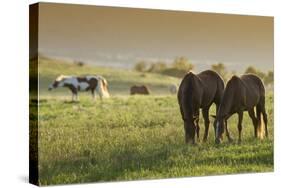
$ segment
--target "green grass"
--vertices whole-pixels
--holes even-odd
[[[257,172],[268,172],[273,171],[273,93],[268,93],[266,102],[269,119],[269,139],[257,140],[253,138],[253,126],[246,112],[243,120],[242,143],[237,144],[237,119],[234,115],[229,121],[229,129],[235,141],[229,144],[226,140],[220,145],[214,144],[214,132],[211,125],[208,143],[199,142],[196,146],[184,144],[184,132],[176,97],[172,95],[167,95],[166,84],[175,80],[173,78],[150,74],[145,77],[139,78],[138,82],[147,82],[151,79],[150,84],[155,94],[150,96],[130,96],[126,95],[113,86],[111,90],[114,96],[109,99],[93,101],[89,94],[81,95],[79,103],[69,103],[70,96],[62,90],[55,93],[42,92],[40,96],[39,127],[39,180],[41,185],[89,182],[163,178],[225,174]],[[43,78],[39,88],[45,88],[55,71],[40,67]],[[128,76],[116,81],[116,83],[123,83],[125,89],[133,82],[132,77],[139,73],[123,71]],[[110,72],[109,80],[117,77],[114,70],[99,68],[99,74]],[[202,117],[200,121],[202,138],[204,129]],[[78,73],[87,74],[86,70]],[[94,73],[94,70],[90,69],[90,73]],[[213,107],[210,114],[214,114]]]

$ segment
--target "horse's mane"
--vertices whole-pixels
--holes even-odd
[[[221,102],[218,112],[218,116],[222,118],[226,116],[229,112],[230,111],[232,106],[235,101],[234,102],[234,98],[237,99],[235,96],[236,93],[237,95],[237,91],[236,91],[239,84],[240,81],[241,83],[241,79],[238,77],[234,75],[228,82],[225,89]]]

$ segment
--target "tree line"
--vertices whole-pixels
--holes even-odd
[[[167,64],[166,62],[162,61],[150,62],[144,61],[140,61],[135,64],[134,69],[135,71],[146,73],[144,72],[154,73],[158,73],[162,74],[181,78],[194,68],[194,65],[185,57],[176,57],[171,64]],[[250,73],[258,75],[263,81],[265,85],[271,85],[273,84],[274,74],[272,70],[265,72],[262,71],[252,66],[248,66],[245,70],[244,73]],[[221,62],[213,64],[212,64],[210,68],[220,74],[225,81],[227,81],[232,75],[236,74],[236,72],[227,70],[226,66],[222,63]]]

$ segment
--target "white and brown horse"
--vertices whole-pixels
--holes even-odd
[[[86,76],[82,76],[76,77],[78,76],[71,76],[61,75],[57,77],[53,83],[49,85],[49,90],[51,90],[58,87],[66,87],[70,89],[72,93],[72,100],[78,100],[78,91],[91,91],[93,98],[95,98],[95,92],[97,92],[101,99],[104,98],[108,98],[109,96],[108,90],[107,87],[108,86],[107,81],[103,77],[98,75],[94,76],[92,75]]]

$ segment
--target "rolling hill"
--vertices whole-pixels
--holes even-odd
[[[109,84],[109,91],[111,95],[128,95],[130,87],[133,85],[143,84],[147,85],[150,89],[152,94],[160,95],[165,94],[169,94],[168,86],[173,83],[180,84],[180,79],[168,76],[158,74],[150,73],[142,73],[134,71],[111,68],[100,67],[88,65],[79,66],[73,62],[69,62],[65,61],[46,58],[42,57],[44,58],[39,58],[39,83],[40,93],[45,95],[49,94],[47,90],[49,84],[59,75],[100,75],[104,76],[107,80]],[[66,89],[58,89],[53,92],[58,95],[62,94]]]

